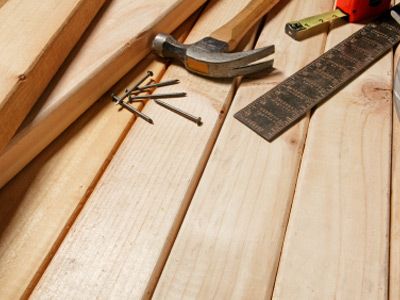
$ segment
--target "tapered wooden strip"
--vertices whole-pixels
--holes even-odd
[[[259,299],[270,298],[272,292],[281,249],[289,214],[307,127],[307,118],[272,143],[268,143],[233,118],[234,113],[321,54],[325,41],[325,33],[300,43],[294,41],[282,32],[287,21],[314,14],[320,11],[328,10],[333,7],[333,1],[285,1],[271,14],[259,39],[257,47],[265,46],[272,43],[276,45],[275,65],[278,71],[275,75],[241,84],[203,175],[154,294],[154,299]]]
[[[126,138],[89,199],[85,207],[55,256],[32,295],[32,299],[45,297],[68,298],[75,297],[134,298],[149,297],[157,280],[180,222],[190,199],[215,138],[225,111],[232,97],[233,87],[231,81],[215,82],[190,74],[179,66],[170,66],[163,80],[178,78],[182,83],[178,86],[166,88],[162,91],[169,92],[187,91],[188,95],[187,100],[177,99],[167,101],[192,114],[203,118],[204,124],[200,127],[168,111],[152,102],[146,105],[144,112],[153,118],[156,125],[152,126],[139,119]],[[211,2],[195,26],[186,43],[194,42],[206,36],[225,22],[246,5],[246,1],[219,0]]]
[[[44,89],[59,67],[105,1],[75,0],[45,0],[41,1],[23,0],[8,0],[0,4],[0,39],[2,43],[0,51],[0,152],[5,147]]]
[[[385,299],[388,295],[390,172],[392,105],[391,91],[392,85],[392,53],[389,53],[316,111],[311,118],[305,149],[300,171],[274,292],[274,299]],[[347,24],[331,31],[328,37],[328,47],[332,47],[358,29],[361,25]]]
[[[0,155],[0,169],[5,171],[0,173],[0,188],[28,163],[91,105],[118,80],[125,74],[149,52],[152,37],[159,31],[170,33],[206,1],[204,0],[114,0],[109,2],[107,6],[93,25],[90,31],[71,55],[63,68],[41,98],[22,126],[17,135]]]

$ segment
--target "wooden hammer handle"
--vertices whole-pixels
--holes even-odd
[[[211,37],[228,43],[229,47],[229,52],[235,49],[238,44],[247,32],[259,19],[270,11],[280,0],[251,0],[246,7],[227,23],[215,31],[210,35]]]

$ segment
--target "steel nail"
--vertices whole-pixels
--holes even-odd
[[[154,124],[153,120],[149,117],[141,112],[135,109],[135,108],[128,104],[124,102],[121,102],[120,105],[134,114],[138,116],[146,121],[151,124]]]
[[[124,96],[120,99],[123,100],[128,96],[134,91],[138,89],[140,85],[141,84],[150,77],[154,75],[155,74],[151,71],[147,71],[147,73],[139,82],[135,84],[135,86],[130,89],[126,89],[125,92]]]
[[[132,106],[122,100],[122,98],[119,98],[113,94],[112,95],[111,94],[113,101],[120,105],[127,110],[151,124],[154,124],[153,120],[149,117],[141,112],[137,110]]]
[[[188,95],[185,93],[171,93],[167,94],[160,94],[133,96],[129,96],[129,102],[136,102],[142,100],[148,100],[161,99],[176,98],[180,98],[185,97]]]
[[[146,90],[149,89],[153,88],[169,86],[178,84],[181,82],[177,79],[173,80],[171,80],[163,82],[156,83],[150,84],[147,85],[142,87],[138,87],[137,90],[133,91],[133,92]]]
[[[199,126],[200,126],[203,124],[201,118],[202,117],[196,117],[175,107],[168,104],[162,101],[154,99],[155,102],[159,105],[191,121],[195,123]]]

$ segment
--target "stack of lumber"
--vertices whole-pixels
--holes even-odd
[[[0,39],[2,43],[0,50],[0,69],[1,73],[0,82],[0,151],[5,147],[52,77],[105,1],[105,0],[94,1],[80,0],[46,0],[38,2],[29,0],[6,0],[0,2]]]
[[[145,0],[138,1],[124,0],[115,0],[109,2],[69,58],[28,116],[18,133],[2,152],[0,143],[0,169],[6,170],[0,174],[0,187],[5,184],[72,123],[150,51],[152,38],[160,31],[170,33],[206,1],[204,0]],[[33,0],[24,0],[31,3]]]
[[[0,155],[0,184],[5,186],[0,190],[0,298],[65,299],[136,299],[140,298],[251,299],[267,298],[282,299],[398,299],[400,271],[400,159],[400,124],[393,113],[392,95],[393,53],[389,53],[336,95],[272,143],[268,143],[232,117],[239,110],[361,27],[357,24],[345,24],[300,42],[294,41],[282,32],[286,22],[333,9],[335,0],[282,0],[244,41],[242,47],[247,49],[275,44],[275,72],[268,76],[220,81],[201,78],[176,65],[168,65],[147,55],[147,50],[134,45],[146,45],[157,30],[171,31],[187,18],[181,11],[195,11],[202,3],[194,1],[153,1],[112,0],[108,2],[33,109],[17,134]],[[152,70],[158,80],[180,79],[181,85],[162,88],[164,93],[187,91],[187,99],[168,100],[171,104],[202,118],[205,125],[198,127],[151,102],[136,106],[155,121],[154,127],[111,104],[109,95],[100,96],[124,74],[129,73],[111,89],[120,94],[140,79],[148,70]],[[189,44],[207,36],[245,7],[249,0],[211,0],[174,33],[177,38]]]

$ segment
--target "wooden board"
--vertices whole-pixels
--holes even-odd
[[[105,0],[94,1],[88,0],[45,0],[41,1],[23,0],[9,0],[0,2],[0,39],[2,43],[0,51],[0,151],[6,146],[50,80],[103,4]]]
[[[0,191],[0,299],[17,299],[24,295],[28,295],[35,284],[63,238],[70,225],[79,213],[87,198],[111,158],[113,152],[132,124],[132,115],[125,111],[118,112],[118,107],[110,104],[110,99],[107,95],[97,103],[31,163],[4,187]],[[137,67],[141,67],[128,74],[120,85],[121,89],[136,81],[143,75],[144,71],[151,68],[156,74],[163,70],[163,65],[157,62],[153,64],[151,59],[147,59]]]
[[[391,212],[390,248],[390,284],[389,288],[390,294],[390,299],[400,299],[400,288],[399,284],[400,280],[400,122],[394,111],[393,118],[393,138],[392,161],[392,179]],[[395,61],[397,62],[400,56],[400,52],[396,50],[396,57]]]
[[[390,273],[389,298],[394,300],[400,298],[400,288],[399,284],[400,280],[400,119],[397,115],[394,107],[393,112],[393,122],[392,145],[392,179],[391,202],[391,219],[390,242]],[[400,60],[400,49],[398,46],[394,56],[394,65],[393,63],[394,79],[396,76],[396,72],[398,63]],[[396,4],[400,2],[396,0]]]
[[[400,280],[400,206],[400,133],[400,118],[397,117],[395,109],[393,109],[393,118],[392,141],[392,167],[391,212],[390,245],[390,271],[389,276],[390,280],[389,285],[389,299],[394,300],[400,298],[400,288],[399,284]],[[397,66],[400,59],[400,49],[398,46],[394,56],[393,70],[395,79]],[[396,4],[400,3],[400,1],[396,0]]]
[[[233,114],[322,53],[325,42],[325,33],[300,43],[294,41],[282,32],[287,21],[329,10],[333,7],[333,1],[284,1],[270,16],[258,41],[257,48],[274,43],[276,46],[275,65],[278,71],[275,75],[241,84],[203,175],[154,294],[154,299],[263,299],[271,296],[282,245],[289,214],[308,123],[307,118],[273,143],[268,143],[233,118]]]
[[[316,110],[311,119],[287,232],[284,244],[274,291],[274,299],[386,299],[388,295],[389,232],[392,100],[391,96],[392,80],[392,53],[389,53],[340,92]],[[331,31],[328,37],[328,49],[358,29],[362,25],[347,24]]]
[[[147,297],[151,294],[162,268],[170,247],[207,158],[232,97],[233,89],[231,82],[216,82],[198,77],[177,66],[170,66],[163,80],[178,78],[183,82],[178,86],[163,89],[167,92],[184,91],[188,92],[188,98],[171,100],[169,102],[195,115],[201,116],[205,122],[202,128],[150,102],[143,111],[154,119],[155,125],[151,126],[142,120],[137,121],[111,162],[87,203],[50,264],[32,295],[32,299],[45,297],[68,298],[74,297],[135,298]],[[212,1],[197,23],[186,43],[193,42],[207,35],[226,21],[246,5],[246,1],[219,0]]]
[[[105,95],[87,112],[0,191],[0,286],[8,288],[0,289],[0,299],[16,299],[28,295],[37,282],[55,251],[78,214],[119,145],[132,125],[135,118],[125,110],[119,111],[118,107],[112,104],[109,96]],[[155,78],[160,78],[165,71],[165,64],[155,60],[151,54],[143,61],[112,89],[115,92],[124,91],[127,86],[131,86],[141,79],[148,70],[152,70]],[[179,40],[184,40],[196,19],[196,15],[187,20],[173,35]],[[142,105],[135,105],[138,109]]]
[[[149,52],[151,41],[155,34],[161,31],[169,33],[179,25],[206,1],[204,0],[139,0],[135,1],[127,0],[115,0],[110,2],[90,29],[88,34],[70,56],[68,60],[39,101],[20,129],[17,135],[0,155],[0,169],[5,171],[0,173],[0,188],[28,163],[66,128],[74,121],[120,78],[125,74]]]

